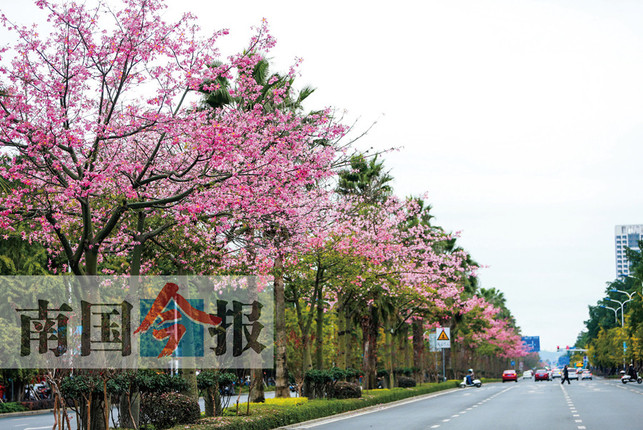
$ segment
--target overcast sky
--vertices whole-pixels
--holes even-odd
[[[524,335],[540,336],[543,349],[573,344],[588,315],[587,306],[602,298],[606,282],[615,279],[614,225],[643,223],[641,183],[643,151],[643,1],[478,1],[323,1],[304,8],[301,1],[239,1],[169,0],[168,18],[188,10],[200,17],[204,30],[227,28],[232,32],[221,43],[222,53],[229,54],[243,47],[251,34],[250,28],[266,17],[278,44],[271,56],[284,71],[296,56],[304,58],[299,82],[318,88],[309,101],[311,107],[335,106],[366,128],[374,121],[379,122],[359,144],[379,150],[401,146],[401,150],[384,156],[394,180],[397,195],[403,196],[428,192],[436,223],[451,231],[461,231],[461,243],[480,264],[487,266],[480,274],[481,286],[501,290]],[[2,11],[26,24],[36,16],[18,1],[0,0]]]

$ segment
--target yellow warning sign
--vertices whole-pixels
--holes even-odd
[[[444,341],[448,341],[449,339],[449,338],[444,330],[442,330],[437,340]]]

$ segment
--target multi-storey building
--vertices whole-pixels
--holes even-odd
[[[639,241],[643,239],[643,224],[637,225],[617,225],[615,228],[615,239],[616,261],[616,271],[617,277],[628,276],[630,275],[630,264],[625,254],[625,248],[627,247],[639,251]]]

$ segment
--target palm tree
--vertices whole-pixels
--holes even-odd
[[[301,113],[303,101],[315,91],[310,87],[305,87],[299,91],[294,90],[294,76],[270,72],[269,61],[262,57],[252,69],[252,78],[261,89],[258,97],[250,102],[245,98],[231,96],[229,80],[223,77],[219,77],[213,81],[204,82],[201,90],[204,95],[203,104],[205,108],[212,109],[215,116],[219,109],[231,108],[247,111],[252,109],[259,103],[266,112],[283,111]],[[285,256],[278,250],[273,265],[273,271],[275,278],[274,287],[275,309],[275,363],[276,397],[290,397],[287,378],[286,345],[287,341],[285,325],[285,289],[283,261]],[[279,244],[289,239],[289,234],[280,225],[272,225],[269,231],[257,232],[263,239],[271,242],[280,248]],[[263,384],[259,383],[251,394],[251,401],[264,398]],[[262,381],[263,374],[261,369],[254,369],[253,374],[253,380]],[[272,96],[273,92],[278,89],[286,91],[278,102]],[[250,51],[249,56],[260,55]],[[214,68],[221,64],[213,64]]]
[[[384,171],[384,167],[383,162],[378,162],[377,154],[368,160],[366,154],[358,154],[351,157],[350,162],[350,169],[345,169],[339,172],[339,183],[336,191],[341,195],[356,195],[361,197],[366,201],[373,204],[386,200],[392,193],[392,188],[390,184],[393,178],[389,173]]]

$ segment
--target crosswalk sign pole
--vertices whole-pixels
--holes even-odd
[[[445,351],[443,347],[442,350],[442,361],[443,373],[442,375],[443,381],[446,381],[445,364]]]

